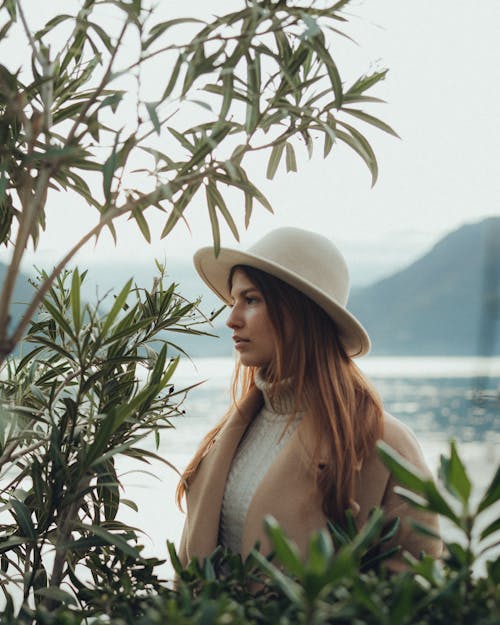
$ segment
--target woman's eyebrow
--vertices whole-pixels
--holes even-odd
[[[240,291],[235,294],[241,297],[245,297],[248,293],[255,291],[255,292],[260,293],[260,290],[256,287],[250,287]],[[234,300],[234,295],[232,291],[231,291],[230,295]]]

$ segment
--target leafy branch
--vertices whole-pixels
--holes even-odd
[[[353,105],[380,101],[365,93],[385,77],[385,70],[361,77],[346,89],[330,50],[329,34],[344,36],[337,25],[347,23],[342,11],[346,3],[334,3],[324,9],[292,2],[246,1],[240,9],[207,22],[189,17],[156,22],[154,11],[137,2],[87,0],[76,16],[56,15],[39,31],[31,32],[21,0],[3,0],[0,9],[7,17],[3,36],[17,35],[18,16],[31,53],[31,63],[23,65],[24,82],[17,71],[0,66],[0,128],[4,146],[0,151],[0,174],[1,240],[8,245],[12,228],[18,223],[13,256],[0,298],[0,360],[12,351],[27,326],[27,322],[57,275],[73,255],[106,226],[115,237],[114,221],[120,216],[128,213],[148,242],[151,237],[147,217],[153,209],[167,214],[161,237],[169,236],[199,192],[206,194],[216,252],[220,246],[220,220],[225,221],[235,237],[239,238],[238,223],[225,198],[227,189],[238,189],[244,197],[244,222],[247,227],[256,201],[271,211],[271,205],[245,170],[245,157],[252,152],[268,153],[267,176],[274,177],[285,154],[287,171],[298,170],[297,149],[304,144],[310,156],[319,137],[323,136],[323,156],[327,156],[335,144],[343,142],[367,163],[374,184],[378,170],[375,154],[364,136],[347,118],[396,134],[388,125]],[[45,228],[47,202],[54,192],[70,192],[98,211],[99,220],[60,261],[39,294],[35,295],[22,322],[14,330],[8,327],[10,305],[21,262],[29,239],[36,248],[40,230]],[[152,63],[169,68],[153,102],[143,95],[144,88],[138,81],[136,120],[130,114],[128,82],[131,71],[150,72]],[[188,129],[179,125],[180,113],[197,106],[198,112]],[[106,5],[120,18],[104,28],[98,20]],[[180,26],[197,30],[184,44],[174,32]],[[138,173],[155,186],[145,189],[133,183]],[[72,27],[62,47],[57,37],[67,26]],[[127,61],[121,61],[126,44]]]

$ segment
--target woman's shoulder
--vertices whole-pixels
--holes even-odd
[[[407,460],[422,470],[428,471],[422,450],[416,436],[411,428],[400,420],[388,412],[384,412],[383,431],[383,435],[382,440]]]

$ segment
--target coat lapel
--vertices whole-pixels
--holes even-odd
[[[218,435],[202,460],[187,494],[187,504],[189,525],[186,529],[186,545],[188,560],[195,555],[202,558],[210,554],[217,546],[220,512],[227,477],[235,451],[249,423],[262,406],[263,400],[260,391],[253,389],[240,405],[239,409],[235,409]]]
[[[303,555],[306,551],[309,534],[314,530],[324,526],[326,521],[322,511],[320,495],[315,485],[315,466],[321,462],[319,458],[313,461],[302,421],[278,455],[259,485],[250,503],[243,531],[241,550],[244,557],[250,552],[258,539],[262,552],[267,555],[271,548],[263,523],[265,516],[270,515],[278,521],[287,536],[295,542]]]

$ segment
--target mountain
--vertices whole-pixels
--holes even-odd
[[[441,239],[429,252],[406,268],[387,278],[353,293],[348,308],[363,322],[373,342],[372,354],[377,355],[500,355],[500,217],[492,217],[479,222],[465,225]]]

